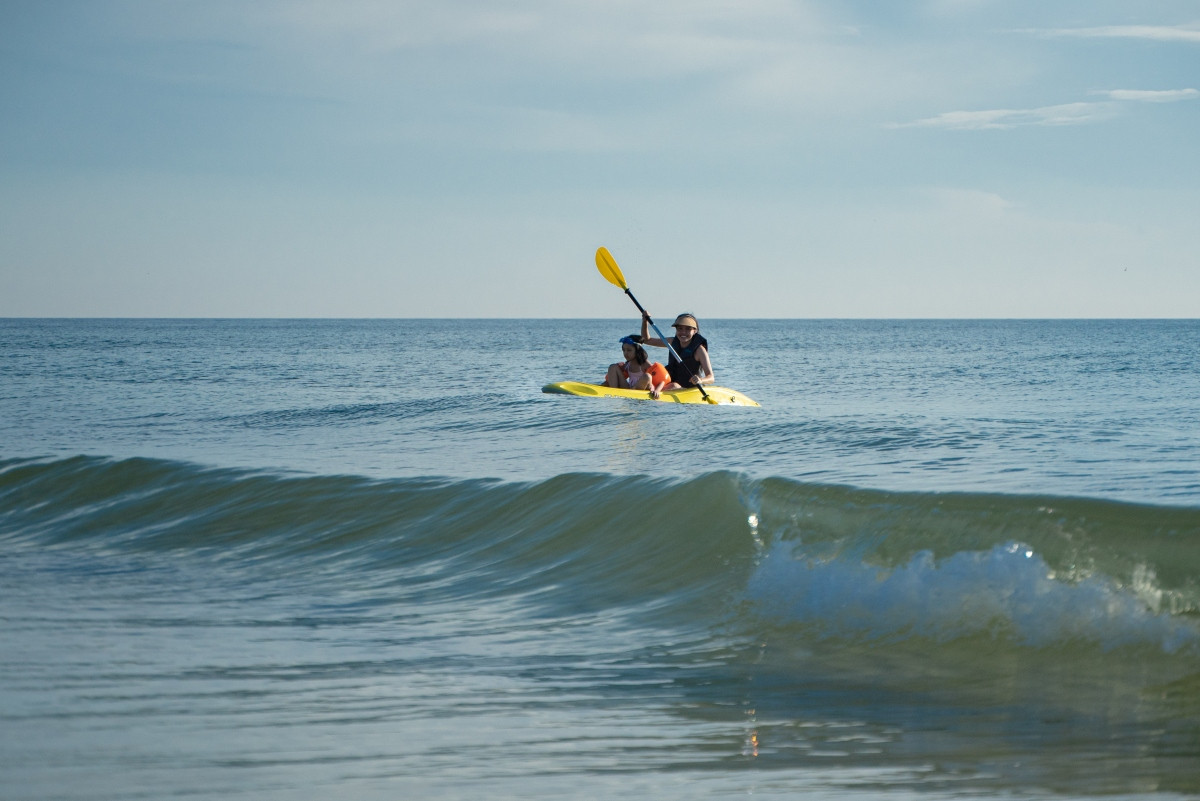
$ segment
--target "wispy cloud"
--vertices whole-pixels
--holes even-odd
[[[940,210],[958,213],[966,212],[977,218],[994,218],[1016,209],[1016,204],[996,193],[981,190],[946,187],[932,187],[918,192],[918,196],[922,196]]]
[[[1110,90],[1092,93],[1106,96],[1112,100],[1119,101],[1165,103],[1194,99],[1200,97],[1200,90],[1192,88],[1173,90]]]
[[[935,116],[907,123],[891,124],[888,128],[931,128],[953,130],[1000,130],[1031,126],[1055,126],[1078,125],[1104,121],[1118,116],[1124,103],[1170,103],[1200,98],[1200,89],[1186,88],[1174,90],[1143,90],[1121,89],[1096,91],[1091,94],[1108,98],[1103,101],[1079,102],[1026,109],[1002,109],[946,112]]]
[[[1084,124],[1110,118],[1115,114],[1114,104],[1103,102],[1079,102],[1029,109],[1002,109],[946,112],[936,116],[907,123],[898,123],[887,126],[893,128],[936,128],[954,130],[1000,130],[1026,126],[1059,126]]]
[[[1167,42],[1181,42],[1200,43],[1200,24],[1170,26],[1152,25],[1128,25],[1049,29],[1027,29],[1022,32],[1048,37],[1140,39]]]

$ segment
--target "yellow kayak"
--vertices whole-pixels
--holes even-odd
[[[542,388],[544,393],[594,397],[614,397],[641,400],[652,400],[649,391],[615,388],[574,381],[564,381],[548,384]],[[757,402],[737,391],[717,386],[706,386],[705,390],[711,400],[720,405],[761,406]],[[657,401],[690,404],[704,404],[708,403],[696,387],[663,391]]]

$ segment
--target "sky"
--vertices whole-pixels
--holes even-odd
[[[595,270],[596,247],[609,248],[638,299],[658,318],[689,310],[702,318],[953,318],[1198,317],[1200,310],[1200,4],[1195,0],[728,0],[392,0],[233,0],[0,0],[0,317],[458,317],[636,318],[633,304]]]

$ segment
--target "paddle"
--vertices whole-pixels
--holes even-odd
[[[621,270],[608,250],[604,247],[600,247],[596,254],[596,262],[598,270],[606,280],[624,290],[638,309],[646,318],[650,325],[670,352],[688,373],[689,377],[694,377],[693,373],[683,364],[683,360],[670,344],[670,340],[663,334],[630,290]],[[708,403],[714,404],[718,402],[709,396],[702,385],[698,383],[694,385],[699,389],[702,396]]]

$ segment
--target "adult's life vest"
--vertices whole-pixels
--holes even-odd
[[[708,351],[708,341],[697,332],[693,335],[687,348],[682,347],[677,337],[671,337],[670,344],[673,352],[669,354],[667,369],[673,382],[677,383],[684,387],[691,387],[691,375],[700,376],[701,366],[695,355],[697,350],[702,346]],[[682,363],[675,358],[677,352],[682,359]]]

